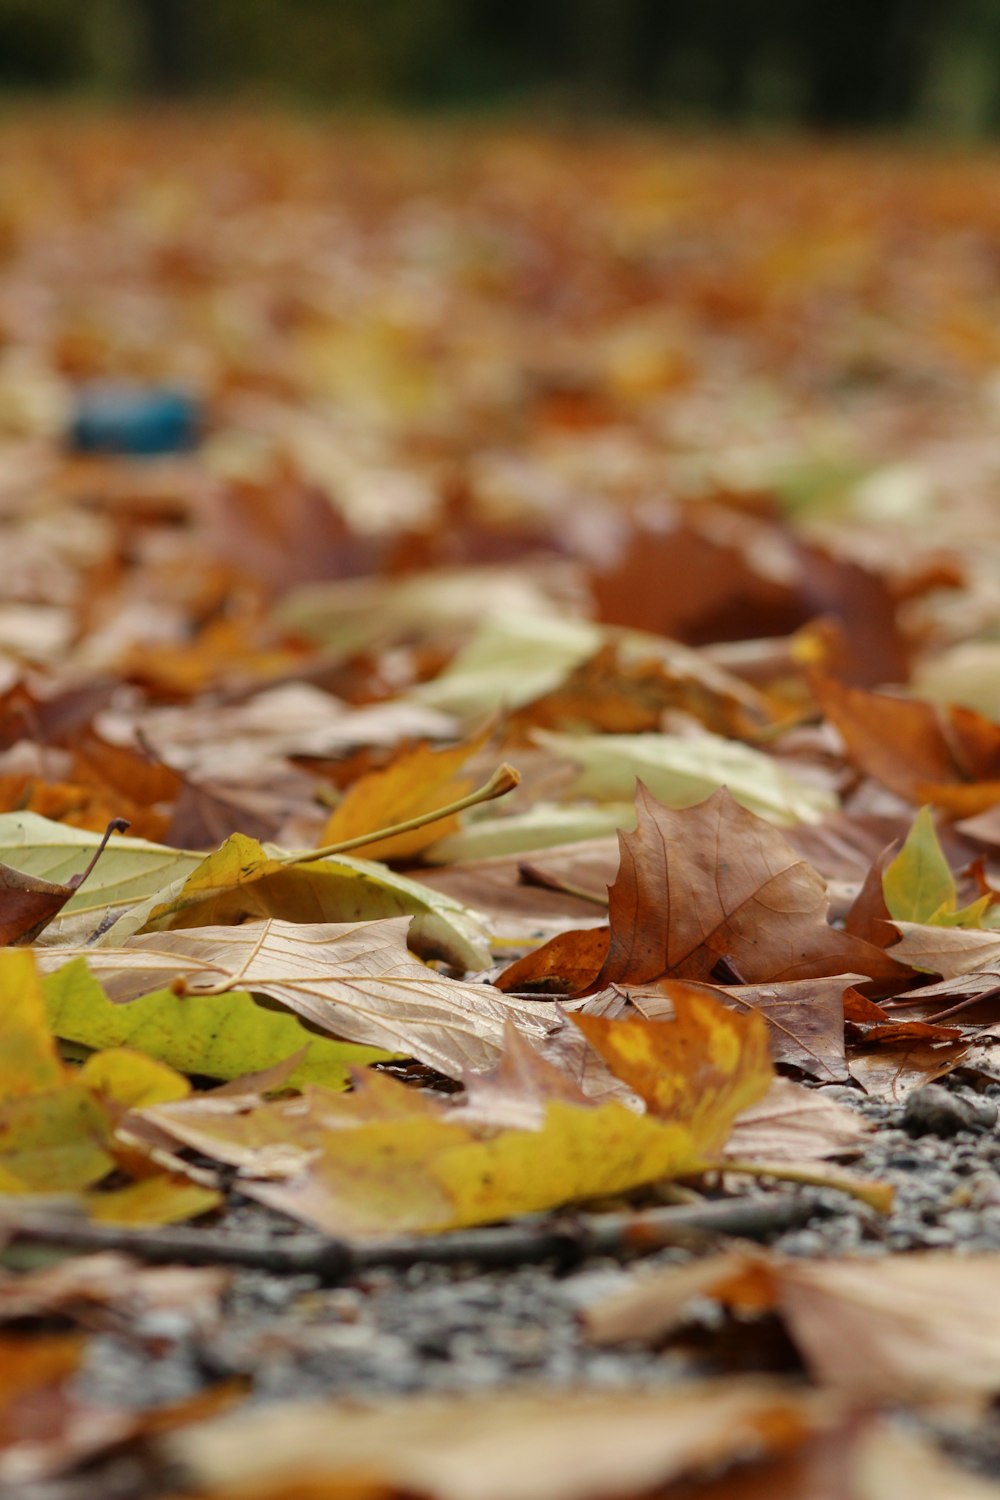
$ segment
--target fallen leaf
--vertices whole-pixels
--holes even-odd
[[[763,1026],[757,1017],[740,1017],[701,997],[672,1023],[600,1022],[600,1049],[626,1083],[644,1086],[649,1079],[657,1114],[638,1114],[616,1101],[589,1104],[559,1072],[539,1061],[526,1066],[523,1040],[500,1086],[501,1116],[508,1115],[512,1073],[528,1084],[529,1128],[495,1128],[497,1082],[474,1094],[469,1109],[417,1094],[386,1076],[355,1074],[355,1093],[341,1097],[308,1088],[304,1100],[254,1104],[246,1099],[194,1098],[145,1110],[140,1117],[185,1145],[241,1169],[246,1193],[333,1234],[364,1235],[405,1231],[432,1232],[486,1222],[627,1190],[666,1177],[692,1174],[717,1159],[738,1111],[766,1092],[771,1075]]]
[[[968,817],[986,810],[1000,800],[1000,726],[972,710],[952,705],[945,710],[922,700],[874,693],[843,685],[833,678],[816,675],[812,687],[822,711],[842,734],[850,756],[861,769],[900,795],[916,803],[931,803],[958,817]]]
[[[711,994],[677,990],[673,996],[674,1019],[667,1021],[636,1019],[615,1020],[577,1013],[569,1017],[613,1071],[640,1096],[653,1116],[686,1123],[697,1136],[707,1156],[719,1151],[724,1145],[736,1116],[767,1093],[773,1076],[766,1028],[760,1016],[753,1011],[741,1016]]]
[[[918,812],[901,850],[882,872],[882,886],[889,918],[895,920],[953,927],[981,927],[992,898],[987,893],[960,911],[957,907],[957,890],[955,880],[936,834],[931,809],[925,806]]]
[[[137,1426],[135,1414],[126,1409],[110,1409],[92,1404],[74,1394],[73,1382],[85,1350],[78,1333],[37,1337],[5,1335],[0,1343],[0,1482],[16,1490],[33,1482],[52,1478],[129,1436]]]
[[[862,976],[844,975],[826,978],[784,982],[778,985],[734,985],[723,987],[694,984],[679,980],[662,980],[658,984],[629,988],[629,997],[634,1007],[649,1020],[662,1019],[673,1012],[673,996],[707,994],[731,1006],[760,1014],[767,1026],[773,1060],[793,1065],[810,1076],[825,1081],[842,1081],[847,1075],[844,1045],[844,991]]]
[[[86,1329],[99,1325],[110,1329],[153,1312],[174,1311],[182,1313],[190,1326],[208,1333],[218,1321],[220,1300],[233,1276],[226,1267],[144,1267],[123,1253],[103,1252],[78,1256],[28,1272],[0,1272],[0,1321],[9,1322],[23,1319],[59,1316],[76,1322]]]
[[[609,897],[610,943],[606,960],[582,989],[595,990],[614,985],[643,985],[664,977],[710,981],[721,959],[747,983],[772,983],[856,972],[873,976],[895,976],[906,972],[878,948],[831,928],[825,920],[827,902],[823,881],[789,846],[778,831],[739,806],[723,787],[695,808],[676,811],[662,807],[640,783],[637,793],[637,828],[634,834],[620,834],[621,864]],[[518,982],[523,989],[533,963],[541,971],[547,963],[547,944],[518,967]],[[572,941],[567,934],[559,941],[565,950]],[[502,986],[510,981],[510,969],[501,976]]]
[[[729,1306],[754,1312],[776,1308],[815,1379],[865,1400],[917,1401],[994,1394],[1000,1387],[1000,1317],[990,1290],[1000,1269],[1000,1257],[988,1254],[963,1256],[960,1276],[956,1276],[954,1256],[938,1253],[892,1255],[876,1259],[804,1261],[761,1252],[750,1255],[734,1251],[686,1266],[637,1275],[630,1286],[585,1313],[589,1337],[602,1344],[636,1339],[656,1344],[678,1325],[693,1297],[714,1297]]]
[[[201,856],[113,834],[85,889],[70,889],[59,904],[61,914],[45,936],[47,941],[65,941],[71,935],[89,936],[110,907],[128,906],[161,889],[170,880],[198,866]],[[101,842],[101,835],[54,822],[30,812],[0,814],[0,852],[17,870],[61,890],[66,888],[73,874],[94,855]]]
[[[126,1047],[161,1060],[180,1073],[230,1080],[263,1070],[294,1054],[302,1054],[284,1082],[293,1089],[312,1081],[333,1089],[347,1087],[351,1067],[388,1059],[393,1053],[314,1035],[293,1016],[258,1006],[246,992],[235,991],[218,995],[178,995],[168,988],[121,1003],[112,1003],[80,957],[45,978],[43,987],[49,1024],[56,1036],[94,1049]]]
[[[1000,957],[1000,933],[975,929],[932,926],[918,922],[896,921],[894,925],[903,935],[891,951],[913,969],[950,978],[989,967]]]
[[[119,926],[109,929],[103,940],[109,948],[139,930],[146,932],[195,928],[275,917],[290,923],[345,922],[413,915],[417,919],[411,928],[411,942],[429,955],[444,957],[456,968],[482,968],[489,960],[488,941],[475,913],[457,901],[429,889],[378,864],[343,855],[304,863],[288,863],[279,851],[270,852],[253,840],[236,833],[206,858],[177,885],[134,908]]]
[[[724,1154],[745,1159],[795,1163],[858,1155],[863,1148],[871,1127],[858,1113],[814,1090],[785,1078],[775,1078],[764,1097],[741,1113],[734,1122]]]
[[[664,1391],[600,1392],[581,1390],[564,1393],[541,1389],[450,1397],[432,1396],[391,1400],[360,1408],[354,1403],[290,1403],[232,1416],[176,1434],[162,1445],[167,1458],[197,1478],[199,1490],[221,1500],[278,1500],[292,1486],[306,1486],[304,1493],[340,1495],[339,1484],[353,1483],[450,1500],[592,1500],[647,1494],[686,1474],[751,1459],[799,1441],[828,1422],[830,1406],[817,1396],[762,1380],[679,1383]]]
[[[474,787],[473,779],[457,775],[470,758],[484,747],[494,729],[492,723],[477,734],[447,749],[434,749],[426,743],[400,752],[386,767],[369,773],[353,783],[327,822],[316,844],[324,847],[352,839],[356,836],[420,816],[466,795]],[[414,856],[439,839],[460,829],[460,814],[455,813],[416,830],[364,845],[364,855],[367,860],[403,859]]]
[[[245,990],[276,1000],[320,1029],[343,1039],[411,1055],[456,1078],[467,1067],[489,1067],[500,1054],[505,1020],[513,1018],[528,1036],[543,1037],[556,1023],[555,1007],[506,999],[491,987],[445,978],[419,961],[406,947],[407,918],[336,924],[293,923],[276,920],[230,927],[209,927],[132,937],[123,948],[43,949],[37,955],[42,970],[49,974],[72,958],[82,956],[113,1002],[124,1002],[166,987],[185,997]]]
[[[632,735],[560,735],[536,730],[534,740],[582,767],[570,794],[599,801],[626,802],[634,793],[637,780],[646,786],[651,795],[670,808],[690,808],[724,785],[738,803],[773,823],[782,825],[818,821],[835,807],[835,800],[827,791],[801,779],[774,758],[745,744],[705,733],[690,738],[664,734]]]

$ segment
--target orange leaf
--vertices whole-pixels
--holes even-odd
[[[707,993],[687,992],[674,994],[675,1017],[672,1021],[616,1020],[583,1014],[570,1017],[615,1074],[638,1093],[652,1113],[689,1126],[707,1156],[720,1151],[736,1116],[766,1093],[773,1076],[766,1024],[756,1012],[738,1014]]]

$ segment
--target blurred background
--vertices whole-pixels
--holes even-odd
[[[131,98],[151,91],[199,96],[250,95],[308,103],[404,107],[623,111],[676,123],[860,129],[904,127],[962,137],[988,133],[1000,125],[1000,0],[644,0],[87,0],[0,0],[0,87],[8,93],[54,91]]]

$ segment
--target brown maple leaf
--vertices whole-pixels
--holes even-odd
[[[747,984],[811,978],[854,971],[874,977],[899,976],[903,971],[892,959],[867,942],[831,928],[826,921],[827,897],[823,878],[797,854],[776,828],[742,807],[724,787],[695,807],[676,810],[661,805],[640,782],[637,791],[637,827],[633,833],[620,833],[621,865],[609,894],[610,944],[608,954],[591,987],[648,983],[663,976],[701,980],[718,977],[720,959]]]

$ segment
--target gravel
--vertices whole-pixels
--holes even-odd
[[[485,1271],[469,1266],[416,1265],[404,1271],[373,1271],[344,1286],[326,1287],[308,1275],[282,1278],[258,1271],[236,1272],[218,1328],[206,1334],[183,1325],[92,1336],[80,1390],[89,1400],[139,1408],[184,1398],[220,1379],[245,1377],[256,1400],[397,1395],[419,1391],[468,1392],[521,1383],[612,1388],[664,1383],[713,1370],[711,1338],[696,1339],[665,1354],[633,1347],[591,1349],[583,1338],[579,1309],[609,1294],[631,1274],[630,1265],[599,1257],[563,1273],[551,1265],[529,1265]],[[893,1210],[883,1217],[839,1193],[824,1194],[826,1209],[803,1227],[774,1236],[773,1247],[794,1256],[877,1255],[914,1249],[942,1249],[961,1254],[1000,1250],[1000,1137],[996,1125],[1000,1085],[989,1085],[980,1095],[954,1077],[900,1105],[886,1104],[843,1088],[837,1094],[876,1126],[864,1155],[850,1165],[856,1172],[890,1182],[896,1191]],[[950,1441],[963,1460],[985,1472],[1000,1474],[1000,1419]],[[233,1228],[284,1231],[288,1225],[255,1204],[244,1203],[228,1216]],[[658,1264],[684,1263],[695,1252],[673,1247],[647,1259]],[[750,1364],[768,1357],[751,1347]]]

